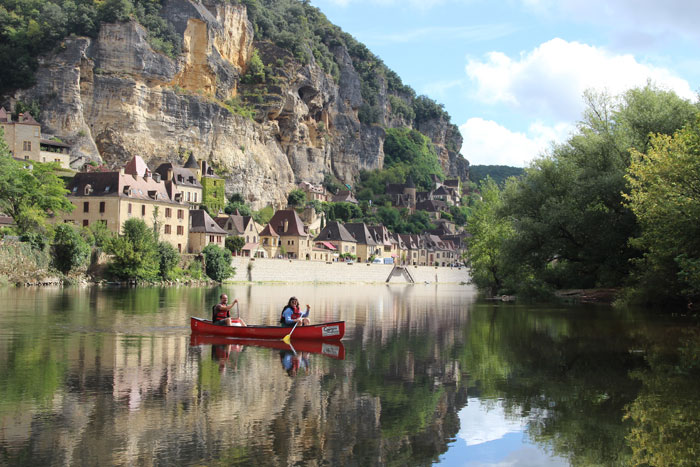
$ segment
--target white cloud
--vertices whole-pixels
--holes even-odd
[[[562,123],[552,126],[548,126],[538,121],[531,124],[526,133],[514,132],[496,122],[477,118],[472,118],[459,127],[463,140],[462,153],[473,165],[506,165],[522,167],[527,166],[531,160],[544,154],[550,147],[553,142],[563,142],[574,129],[570,124]]]
[[[489,407],[482,405],[478,399],[470,398],[464,408],[459,412],[460,426],[460,430],[457,436],[465,441],[468,446],[476,445],[499,439],[510,433],[515,433],[524,431],[525,424],[523,420],[509,420],[506,416],[504,409],[500,403],[496,403]]]
[[[587,89],[605,90],[613,95],[621,93],[630,88],[645,85],[648,79],[660,86],[673,90],[682,97],[693,99],[695,95],[687,82],[666,69],[640,63],[631,55],[615,55],[602,48],[555,38],[514,59],[500,52],[489,52],[484,61],[469,59],[466,69],[467,74],[476,84],[475,98],[490,104],[502,103],[518,109],[528,116],[557,121],[577,121],[583,109],[582,93]]]

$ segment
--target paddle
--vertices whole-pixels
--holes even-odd
[[[289,345],[292,345],[290,344],[291,340],[291,336],[294,331],[294,330],[298,324],[298,321],[297,321],[292,329],[289,334],[285,335],[282,339],[283,342]]]

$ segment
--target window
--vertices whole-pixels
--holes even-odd
[[[89,202],[84,202],[83,205],[83,212],[88,213],[89,211]]]
[[[164,227],[164,230],[165,234],[171,234],[171,225],[167,225],[167,223]]]
[[[23,144],[23,150],[26,151],[30,151],[32,150],[31,141],[24,141]]]
[[[84,219],[82,223],[83,227],[87,227],[89,225],[89,221],[86,219]]]
[[[105,211],[105,204],[106,204],[103,200],[99,205],[99,211],[100,213],[104,213]]]
[[[142,205],[141,211],[141,215],[144,216],[146,215],[146,206],[144,205]]]
[[[172,217],[172,213],[171,208],[166,208],[165,211],[165,217],[168,218]]]
[[[184,227],[182,226],[177,226],[177,235],[183,235],[184,233]]]
[[[215,236],[211,235],[209,237],[209,242],[212,243],[214,242],[214,237]]]
[[[183,219],[184,217],[184,211],[182,209],[178,209],[177,216],[178,219]]]
[[[191,200],[191,193],[189,192],[187,192],[187,194],[186,198],[189,203]]]
[[[129,215],[132,214],[132,204],[130,203],[128,203],[128,213]]]
[[[193,193],[193,199],[194,203],[197,203],[198,201],[197,193],[195,193],[197,192]]]
[[[182,245],[180,244],[178,244],[178,252],[181,253],[182,253]]]

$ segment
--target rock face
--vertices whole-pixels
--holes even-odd
[[[300,65],[288,52],[268,43],[254,42],[253,31],[244,6],[180,0],[168,0],[161,11],[183,38],[183,51],[176,60],[154,51],[148,43],[147,31],[137,23],[102,24],[98,38],[67,38],[55,54],[41,58],[35,87],[15,93],[14,99],[39,101],[42,109],[41,122],[45,132],[54,133],[73,145],[71,165],[78,168],[90,160],[100,160],[116,168],[138,153],[153,167],[165,161],[183,164],[189,153],[206,160],[226,179],[227,192],[241,192],[254,208],[283,205],[290,190],[301,180],[319,183],[327,172],[350,184],[362,169],[382,168],[385,131],[379,126],[362,125],[357,116],[361,104],[360,79],[345,48],[338,45],[333,52],[341,72],[337,83],[314,63]],[[435,121],[418,128],[433,140],[446,173],[465,178],[469,163],[448,147],[461,147],[461,137],[442,121]],[[259,86],[241,83],[254,49],[274,71],[275,80],[267,85],[256,106],[255,120],[239,114],[232,99],[259,91]],[[402,124],[389,118],[388,111],[380,118],[386,126]],[[387,102],[385,89],[380,101]]]

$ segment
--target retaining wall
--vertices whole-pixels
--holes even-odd
[[[328,263],[316,261],[291,260],[256,258],[252,262],[249,258],[241,257],[234,257],[232,263],[236,270],[234,281],[249,281],[248,264],[253,264],[250,273],[250,279],[254,282],[328,282],[385,283],[395,265],[364,263],[350,263],[336,262]],[[415,282],[461,283],[469,281],[469,271],[464,267],[458,268],[423,266],[406,266]],[[404,275],[391,277],[390,283],[404,283],[409,282]]]

